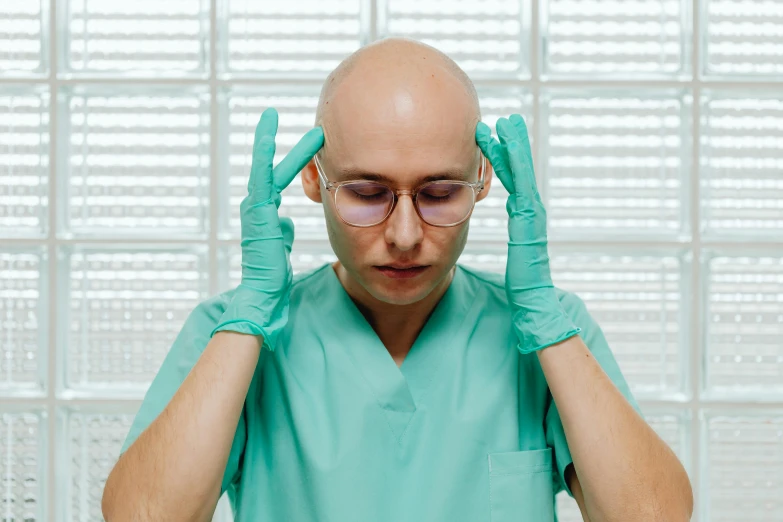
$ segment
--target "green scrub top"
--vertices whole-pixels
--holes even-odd
[[[453,279],[399,368],[341,284],[330,263],[316,269],[295,275],[290,297],[289,320],[273,352],[262,350],[240,417],[222,482],[221,494],[227,490],[236,522],[263,521],[356,521],[543,522],[556,520],[554,495],[564,489],[571,494],[563,479],[566,466],[572,462],[561,420],[536,354],[519,353],[504,287],[504,276],[457,265]],[[206,346],[212,331],[231,299],[233,289],[199,304],[190,314],[144,398],[121,451],[125,450],[165,407]],[[558,289],[558,296],[597,361],[634,408],[641,413],[599,327],[576,295]]]

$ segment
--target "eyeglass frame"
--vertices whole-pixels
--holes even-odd
[[[361,179],[339,181],[333,182],[327,178],[316,153],[313,157],[319,177],[327,191],[333,194],[333,200],[338,217],[347,225],[360,228],[367,228],[379,225],[386,221],[395,209],[400,195],[410,195],[415,209],[420,219],[428,225],[443,228],[456,226],[466,221],[471,216],[477,202],[477,196],[485,187],[485,177],[487,161],[483,153],[480,153],[481,161],[479,168],[481,178],[476,182],[446,179],[426,182],[413,189],[395,189],[381,182]],[[469,186],[473,189],[473,200],[471,209],[463,219],[452,224],[438,225],[429,223],[422,215],[416,200],[417,195],[423,188],[432,184],[445,182]],[[346,221],[339,212],[336,200],[337,192],[341,186],[358,183],[369,183],[382,185],[389,189],[393,195],[392,203],[388,212],[380,221],[369,225],[359,225]]]

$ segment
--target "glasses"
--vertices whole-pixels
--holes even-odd
[[[483,190],[486,160],[482,153],[481,158],[480,172],[482,179],[475,183],[453,180],[438,180],[425,183],[412,190],[393,189],[383,183],[359,180],[334,182],[327,180],[316,154],[314,158],[318,173],[326,189],[333,194],[335,206],[338,215],[346,224],[357,227],[370,227],[380,224],[392,214],[400,195],[410,195],[419,216],[427,224],[439,227],[455,226],[465,221],[470,215],[475,205],[477,194]]]

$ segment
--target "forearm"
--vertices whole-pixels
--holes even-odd
[[[163,411],[122,455],[107,479],[102,501],[103,514],[108,522],[149,520],[190,521],[211,519],[219,496],[222,479],[241,412],[260,354],[260,337],[221,330],[212,337],[197,362]]]
[[[574,336],[564,341],[538,351],[538,357],[558,409],[591,522],[632,521],[678,521],[690,519],[693,502],[690,482],[684,469],[674,453],[634,409],[608,377],[579,336]]]

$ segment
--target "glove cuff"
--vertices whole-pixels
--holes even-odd
[[[526,354],[534,352],[565,340],[581,332],[581,328],[575,325],[562,307],[558,298],[553,293],[551,288],[543,288],[529,291],[525,297],[525,306],[515,306],[516,310],[513,317],[513,326],[519,340],[517,347],[520,353]]]
[[[263,346],[273,352],[278,338],[288,321],[289,302],[287,294],[279,299],[273,299],[261,292],[251,290],[240,284],[233,296],[231,301],[213,330],[211,336],[220,331],[226,330],[240,333],[263,336]]]

